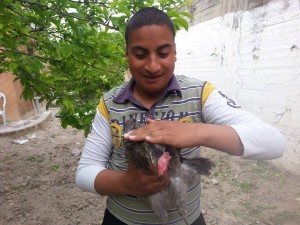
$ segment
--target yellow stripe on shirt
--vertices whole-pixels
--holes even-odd
[[[109,120],[109,115],[105,104],[104,101],[103,97],[101,97],[100,100],[98,107],[97,107],[100,113],[105,117],[108,122]]]
[[[204,86],[202,96],[202,108],[205,105],[206,101],[213,90],[214,91],[216,89],[210,82],[206,82],[206,84]]]

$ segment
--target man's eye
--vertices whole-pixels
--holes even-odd
[[[136,58],[141,59],[145,58],[146,54],[135,54]]]
[[[169,53],[159,53],[159,55],[161,58],[165,58],[168,57]]]

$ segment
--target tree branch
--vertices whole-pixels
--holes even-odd
[[[6,49],[0,48],[0,51],[7,52],[15,54],[27,56],[29,57],[41,59],[43,61],[50,61],[60,63],[61,61],[62,60],[57,60],[49,58],[45,58],[37,55],[31,55],[24,52],[11,51]]]
[[[11,7],[8,6],[7,8],[13,12],[18,15],[22,18],[26,18],[24,15],[16,11]]]
[[[116,71],[111,71],[105,70],[101,68],[94,66],[84,61],[79,61],[86,65],[92,68],[103,71],[104,72],[108,72],[116,74],[118,74],[118,72]]]
[[[21,68],[19,69],[25,74],[21,75],[23,74],[17,74],[20,79],[23,76],[25,76],[33,80],[34,80],[39,83],[44,85],[49,88],[49,89],[53,91],[58,91],[54,88],[56,87],[53,87],[47,83],[41,80],[35,76],[29,73],[25,70]],[[30,87],[34,89],[37,93],[38,91],[33,87],[36,85],[30,85]]]
[[[110,28],[111,29],[118,31],[119,31],[119,28],[118,27],[110,26],[110,25],[106,23],[100,22],[93,20],[92,20],[85,18],[81,18],[71,14],[65,13],[61,11],[55,11],[58,13],[67,17],[69,17],[83,21],[89,22],[93,24],[97,24],[105,26]]]
[[[50,10],[50,8],[48,6],[42,5],[36,2],[30,2],[32,1],[28,2],[30,1],[20,0],[16,0],[18,1],[22,3],[23,3],[36,6],[44,9]]]
[[[79,4],[96,4],[102,6],[106,8],[110,8],[107,4],[102,2],[96,1],[75,1],[69,0],[69,2],[71,2]]]
[[[100,21],[91,20],[86,18],[82,18],[68,13],[66,13],[60,10],[51,8],[47,6],[39,4],[40,3],[35,2],[31,2],[24,0],[18,0],[19,2],[27,4],[37,6],[35,7],[39,7],[45,10],[54,11],[60,15],[61,15],[65,17],[70,17],[79,20],[88,22],[93,24],[97,24],[108,27],[111,29],[118,31],[119,31],[119,28],[114,26],[110,26],[108,23],[98,22]]]

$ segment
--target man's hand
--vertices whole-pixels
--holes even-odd
[[[124,138],[133,141],[146,141],[155,144],[163,144],[171,146],[177,148],[184,148],[200,146],[204,146],[222,151],[232,155],[242,156],[244,151],[243,146],[239,137],[235,130],[231,127],[227,125],[220,125],[200,123],[183,123],[174,121],[162,120],[158,121],[147,119],[148,124],[139,128],[124,134]]]
[[[162,190],[162,189],[166,188],[169,183],[169,177],[167,171],[162,175],[164,176],[159,177],[155,168],[150,166],[150,168],[152,172],[152,174],[146,174],[143,170],[136,168],[129,160],[128,164],[128,168],[124,174],[125,187],[126,187],[128,194],[135,196],[146,196],[157,192]]]
[[[132,141],[147,141],[154,144],[163,144],[172,146],[178,148],[189,147],[193,147],[193,141],[195,133],[193,127],[197,124],[187,123],[183,123],[172,121],[164,120],[158,121],[147,119],[148,124],[137,129],[133,130],[128,133],[124,134],[124,138],[128,139]]]

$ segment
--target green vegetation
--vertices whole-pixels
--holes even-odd
[[[29,156],[24,160],[31,162],[43,162],[43,159],[39,156]]]
[[[55,163],[54,162],[51,166],[51,170],[53,171],[57,171],[59,168],[60,167],[59,164]]]
[[[266,180],[276,182],[282,186],[285,184],[286,179],[283,174],[279,174],[274,171],[275,168],[269,167],[271,166],[266,163],[268,162],[259,162],[259,161],[254,164],[251,165],[252,169],[253,172],[261,177]]]
[[[123,75],[127,68],[125,57],[123,32],[127,21],[134,12],[145,6],[154,6],[166,11],[173,21],[177,29],[181,27],[188,28],[188,23],[185,19],[191,15],[182,9],[188,9],[189,2],[182,0],[148,0],[144,1],[138,0],[129,1],[123,0],[83,0],[0,0],[0,74],[8,71],[16,75],[16,79],[20,81],[24,88],[22,95],[25,99],[31,99],[35,96],[41,96],[41,101],[47,100],[47,108],[55,101],[61,108],[60,112],[61,124],[64,128],[70,125],[78,129],[84,129],[87,134],[94,115],[96,106],[101,95],[108,90],[124,81]]]

